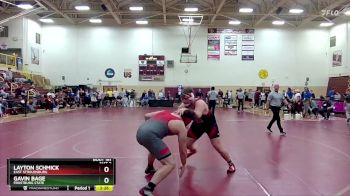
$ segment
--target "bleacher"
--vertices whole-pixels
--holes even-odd
[[[6,86],[6,83],[8,88],[4,89],[5,93],[9,93],[9,97],[6,101],[11,107],[6,108],[5,113],[8,114],[16,114],[25,112],[24,108],[21,103],[21,98],[14,96],[14,92],[15,92],[17,88],[23,88],[23,90],[27,92],[31,88],[33,83],[35,88],[32,92],[28,94],[28,101],[32,101],[33,93],[41,96],[34,96],[37,98],[44,99],[41,95],[45,95],[48,93],[48,89],[51,88],[50,84],[50,80],[38,74],[33,74],[28,71],[21,70],[21,72],[15,68],[20,66],[17,66],[16,61],[10,60],[18,58],[10,55],[1,54],[0,52],[0,58],[3,59],[0,63],[0,82]],[[6,77],[5,79],[2,74],[7,72],[8,68],[11,68],[13,79],[12,81],[6,81]]]

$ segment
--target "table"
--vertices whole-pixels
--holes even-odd
[[[150,107],[173,107],[174,101],[175,100],[149,100],[148,103]]]

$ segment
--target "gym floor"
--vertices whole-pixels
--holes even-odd
[[[173,171],[166,179],[157,186],[154,194],[159,196],[180,195],[184,196],[239,195],[350,195],[350,128],[343,119],[337,118],[327,121],[283,121],[282,125],[287,133],[286,137],[279,136],[276,124],[272,128],[274,133],[270,135],[266,134],[265,130],[270,117],[261,116],[246,112],[238,113],[232,109],[218,109],[215,114],[219,125],[223,144],[230,153],[237,168],[234,174],[226,175],[227,164],[211,146],[207,136],[203,135],[196,144],[199,152],[188,159],[187,169],[181,179],[178,176],[178,170]],[[102,109],[85,109],[4,123],[0,123],[0,195],[6,196],[15,195],[125,195],[134,196],[138,194],[138,190],[148,182],[144,174],[144,170],[147,164],[147,151],[137,143],[135,136],[138,126],[144,121],[143,117],[144,113],[157,110],[150,108],[146,109],[134,108],[106,108]],[[6,182],[6,158],[98,158],[100,157],[117,158],[115,191],[111,193],[77,192],[9,192]],[[178,163],[180,163],[177,146],[177,138],[173,136],[165,139]]]

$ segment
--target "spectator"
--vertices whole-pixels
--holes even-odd
[[[305,86],[303,93],[302,92],[303,103],[304,109],[303,114],[305,117],[307,113],[308,115],[308,111],[310,110],[310,101],[312,97],[312,95],[308,88],[306,87]]]
[[[91,91],[90,93],[90,97],[91,103],[93,108],[98,108],[99,107],[98,102],[98,97],[97,92],[95,92]]]
[[[147,93],[144,93],[146,94],[142,97],[141,102],[141,107],[146,106],[148,105],[149,97]]]
[[[47,95],[48,97],[52,96],[50,97],[54,99],[56,95],[55,94],[52,90],[48,92]]]
[[[227,101],[227,105],[230,105],[231,104],[232,96],[232,91],[230,90],[231,91],[227,90],[226,95]]]
[[[0,96],[6,99],[9,97],[9,94],[5,92],[4,88],[1,88],[0,91]]]
[[[292,99],[294,102],[298,100],[301,100],[302,98],[301,93],[300,95],[300,90],[299,89],[295,89],[294,91],[294,95]]]
[[[32,113],[36,113],[37,112],[33,105],[26,100],[25,96],[22,96],[21,98],[20,105],[28,111]]]
[[[116,89],[113,91],[113,95],[114,99],[117,99],[119,94],[118,89]]]
[[[330,99],[330,96],[327,96],[325,102],[324,100],[322,104],[322,108],[320,112],[320,113],[324,118],[325,120],[329,120],[330,114],[332,112],[333,108],[332,103]]]
[[[13,80],[13,74],[10,67],[9,69],[8,67],[8,71],[6,73],[6,79],[4,80],[12,82]]]
[[[334,96],[334,100],[338,101],[341,100],[341,96],[340,93],[336,92]]]
[[[222,90],[220,88],[218,92],[217,91],[218,97],[219,107],[223,107],[223,95],[224,95]]]
[[[335,98],[335,91],[332,87],[328,92],[327,95],[332,103],[334,102]]]
[[[347,121],[349,124],[350,120],[350,92],[348,91],[345,97],[345,101],[344,102],[346,105],[346,115]]]
[[[198,89],[198,90],[195,95],[196,98],[202,99],[203,98],[203,94],[201,90],[202,89]]]
[[[295,115],[298,114],[300,114],[303,110],[303,103],[300,98],[301,97],[297,97],[297,100],[293,102],[291,110],[291,113],[293,117],[293,119],[295,119]]]
[[[1,96],[0,97],[0,117],[3,117],[7,114],[5,113],[8,106],[8,105],[5,99]]]
[[[315,101],[313,97],[311,100],[311,106],[310,104],[311,108],[310,109],[313,114],[314,114],[316,119],[318,118],[318,114],[319,110],[316,100]]]
[[[260,107],[261,105],[263,109],[267,108],[265,107],[266,99],[266,93],[265,92],[261,92],[260,97],[260,102],[261,100],[260,105]]]
[[[2,77],[3,81],[5,81],[7,77],[6,71],[1,71],[0,73],[0,77]]]
[[[259,89],[258,88],[254,94],[254,106],[259,107],[260,103],[259,104],[260,100],[260,97],[261,93]]]
[[[173,96],[172,98],[171,93],[169,90],[166,95],[166,99],[169,100],[173,100]]]
[[[136,93],[134,89],[132,89],[130,93],[130,105],[129,103],[130,107],[135,107],[135,101]]]
[[[285,94],[286,99],[287,97],[288,102],[290,102],[291,104],[292,100],[294,94],[291,88],[289,86],[288,89],[286,93]]]
[[[315,98],[315,94],[312,89],[311,91],[310,89],[311,96],[314,100]]]
[[[142,94],[141,95],[140,100],[142,100],[145,96],[147,94],[145,90],[144,90]]]
[[[164,100],[165,96],[164,98],[164,95],[162,88],[160,91],[159,89],[158,98],[160,100]]]

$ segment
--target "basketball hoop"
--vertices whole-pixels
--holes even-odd
[[[203,16],[197,15],[179,15],[180,24],[185,25],[192,26],[201,25],[203,18]]]
[[[197,26],[201,25],[203,18],[203,16],[201,15],[179,15],[180,24],[183,25],[187,26],[187,33],[186,30],[185,31],[186,27],[184,29],[184,35],[186,38],[186,43],[187,41],[189,51],[186,53],[181,53],[180,62],[181,63],[197,63],[197,55],[191,53],[191,46],[196,36],[199,29],[199,26],[195,31],[193,38],[192,35],[192,26]]]
[[[197,55],[188,54],[184,53],[182,53],[180,59],[180,63],[197,63]]]

